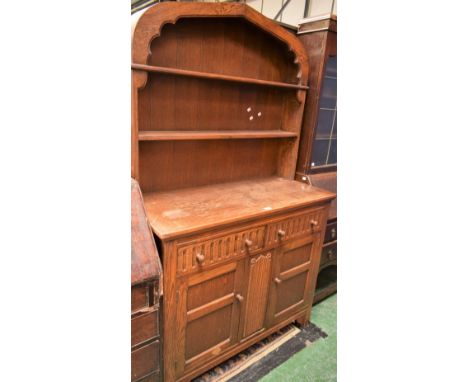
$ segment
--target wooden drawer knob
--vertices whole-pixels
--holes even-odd
[[[205,256],[203,254],[199,253],[196,255],[196,259],[198,263],[202,264],[204,262],[205,258]]]
[[[279,229],[277,233],[280,239],[284,238],[286,234],[286,233],[284,230],[280,229]]]
[[[333,228],[331,230],[331,238],[334,239],[336,238],[336,230],[337,229]]]
[[[252,240],[248,239],[246,239],[245,242],[246,247],[249,248],[251,247],[253,243]]]
[[[281,284],[282,280],[280,278],[276,277],[274,280],[275,283],[277,284]]]
[[[236,298],[239,302],[243,302],[244,298],[241,294],[236,294],[235,298],[236,296]]]

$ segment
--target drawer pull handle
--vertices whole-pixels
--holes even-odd
[[[334,252],[331,250],[329,250],[328,253],[328,259],[331,260],[334,258]]]
[[[310,221],[310,222],[312,230],[313,231],[315,227],[319,226],[318,225],[318,221],[313,219]]]
[[[280,229],[277,233],[280,239],[284,238],[286,234],[286,232],[284,230]]]
[[[331,238],[334,239],[336,238],[336,230],[337,229],[333,228],[331,230]]]
[[[198,263],[202,264],[204,262],[205,258],[205,256],[203,254],[199,253],[196,255],[196,259]]]
[[[244,298],[241,294],[237,294],[235,295],[236,299],[240,302],[243,302]]]
[[[280,278],[276,277],[274,280],[275,283],[277,284],[281,284],[282,280]]]
[[[246,239],[245,242],[246,247],[249,248],[251,247],[253,243],[252,240],[248,239]]]

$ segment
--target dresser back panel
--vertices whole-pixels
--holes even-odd
[[[285,91],[269,87],[261,87],[245,84],[186,77],[156,74],[149,74],[147,86],[140,91],[139,99],[140,131],[168,131],[175,130],[180,131],[215,130],[279,130],[283,128]],[[294,94],[294,89],[286,92]]]
[[[248,77],[274,81],[289,82],[297,82],[298,67],[295,63],[294,55],[287,45],[254,25],[240,18],[181,18],[174,24],[165,24],[159,36],[151,42],[151,54],[147,61],[149,65],[168,67],[214,73]]]
[[[279,144],[276,139],[258,140],[245,139],[240,146],[236,140],[180,141],[168,141],[140,142],[140,184],[143,192],[163,191],[198,186],[273,176],[277,174],[277,163]]]

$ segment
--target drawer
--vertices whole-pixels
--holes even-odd
[[[315,232],[319,232],[322,228],[324,208],[320,208],[303,212],[275,222],[270,223],[267,228],[267,246],[272,246],[277,245],[286,241],[310,234]]]
[[[138,313],[144,311],[146,311],[153,306],[159,305],[160,295],[160,291],[161,287],[159,279],[155,279],[144,283],[132,286],[131,291],[131,308],[132,314]]]
[[[134,346],[151,339],[159,335],[159,312],[160,311],[156,310],[151,312],[140,315],[136,317],[131,320],[131,345]]]
[[[149,305],[148,293],[147,289],[147,285],[148,284],[144,283],[132,287],[131,290],[131,308],[132,312],[135,312],[148,307]]]
[[[336,262],[337,258],[337,245],[336,241],[322,247],[320,266],[322,266],[320,267],[329,263]]]
[[[136,350],[132,351],[131,356],[131,375],[133,380],[143,377],[150,373],[154,371],[159,370],[159,360],[160,344],[159,340],[155,341]]]
[[[337,222],[332,222],[334,223],[329,223],[326,228],[325,234],[324,243],[332,242],[337,240]]]
[[[241,257],[249,253],[256,252],[263,249],[265,240],[265,226],[257,226],[250,228],[228,232],[224,232],[205,238],[188,242],[181,243],[177,245],[177,274],[180,275],[203,269],[209,266],[220,263],[235,258]]]

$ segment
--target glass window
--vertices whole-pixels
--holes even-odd
[[[324,165],[326,165],[329,145],[329,139],[316,139],[314,143],[312,162],[312,167]]]
[[[318,166],[333,165],[337,163],[337,56],[329,57],[326,64],[319,102],[318,119],[315,134],[315,138],[312,150],[312,160],[310,166],[311,169]]]

